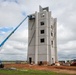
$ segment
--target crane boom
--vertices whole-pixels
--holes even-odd
[[[6,37],[0,45],[1,48],[4,44],[10,37],[21,25],[27,18],[29,16],[26,16],[18,25],[10,34]]]

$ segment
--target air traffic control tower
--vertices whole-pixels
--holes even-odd
[[[37,64],[41,63],[46,64],[52,64],[58,61],[57,58],[57,19],[52,17],[51,14],[51,10],[50,12],[48,7],[42,8],[40,5],[39,10],[39,12],[35,12],[34,14],[30,14],[30,16],[28,20],[28,53],[27,60],[30,64],[32,63]]]

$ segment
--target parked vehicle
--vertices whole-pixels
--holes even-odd
[[[76,66],[76,59],[75,59],[71,61],[73,62],[69,65],[73,66]]]

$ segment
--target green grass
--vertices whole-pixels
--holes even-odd
[[[43,71],[33,70],[16,70],[18,71],[14,70],[0,70],[0,75],[68,75],[70,74],[59,73],[47,71]],[[73,74],[72,73],[72,75],[73,75]]]

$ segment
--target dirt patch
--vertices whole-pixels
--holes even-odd
[[[35,65],[23,64],[5,64],[5,68],[9,68],[14,67],[18,69],[28,69],[41,70],[53,71],[59,73],[61,72],[62,73],[75,74],[76,74],[76,65],[75,67],[71,66],[41,66]]]

